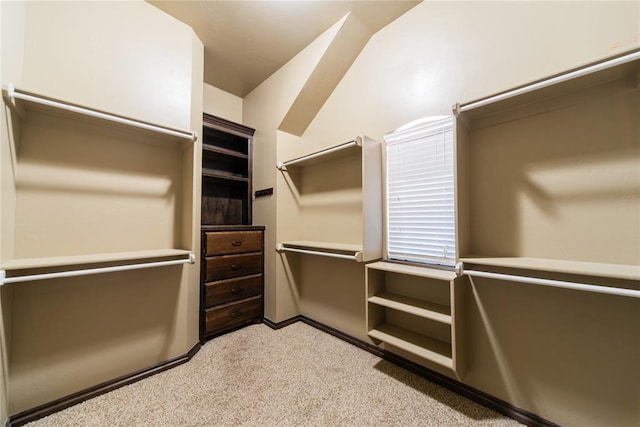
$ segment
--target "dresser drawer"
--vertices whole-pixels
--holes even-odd
[[[254,274],[262,273],[263,263],[262,253],[254,253],[252,254],[230,255],[226,255],[206,258],[206,265],[205,282],[209,282]]]
[[[205,307],[226,303],[262,294],[262,274],[252,275],[252,276],[230,279],[208,283],[205,284]]]
[[[252,252],[258,252],[262,251],[262,231],[229,231],[227,232],[205,232],[205,255],[215,255],[230,254]]]
[[[213,333],[220,332],[233,327],[241,325],[250,321],[260,319],[262,314],[262,297],[259,296],[233,303],[228,304],[205,310],[205,334],[208,335]]]

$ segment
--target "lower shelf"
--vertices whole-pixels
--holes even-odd
[[[26,270],[48,268],[59,268],[72,269],[71,267],[81,266],[95,264],[113,264],[124,265],[161,259],[175,259],[189,257],[192,252],[188,250],[176,249],[159,249],[155,250],[134,251],[70,256],[41,257],[37,258],[26,258],[11,260],[4,263],[0,266],[3,270],[12,271]]]
[[[452,354],[451,344],[387,323],[384,323],[369,331],[368,336],[381,341],[435,363],[449,369],[454,369]]]

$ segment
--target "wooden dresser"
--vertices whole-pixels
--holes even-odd
[[[264,226],[237,226],[202,226],[201,304],[200,329],[201,341],[230,330],[252,323],[262,322],[263,310]]]

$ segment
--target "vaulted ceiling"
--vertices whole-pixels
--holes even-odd
[[[246,95],[325,31],[348,13],[353,16],[373,34],[419,3],[421,1],[321,1],[317,0],[303,1],[167,1],[147,0],[148,2],[192,27],[203,43],[205,52],[204,82],[241,97]]]

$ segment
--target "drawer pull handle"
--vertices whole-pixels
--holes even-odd
[[[232,294],[236,295],[241,293],[243,291],[239,288],[232,288],[231,290],[231,294]]]
[[[232,241],[232,246],[240,246],[242,245],[242,241]]]
[[[232,264],[231,267],[232,270],[236,270],[236,271],[241,269],[241,265],[236,264]]]
[[[230,316],[233,318],[236,318],[240,316],[241,315],[241,311],[239,310],[235,311],[233,311]]]

